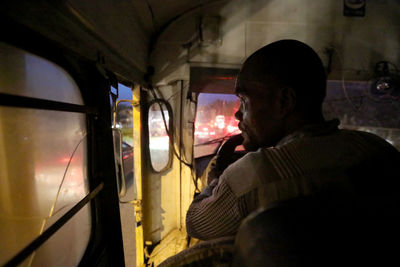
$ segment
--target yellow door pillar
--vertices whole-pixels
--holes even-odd
[[[141,107],[140,102],[141,88],[139,85],[135,85],[133,89],[133,133],[134,155],[134,173],[136,189],[137,191],[136,198],[133,202],[136,218],[136,266],[140,267],[144,265],[144,241],[143,237],[142,212],[142,149],[141,145],[142,141],[141,122]]]

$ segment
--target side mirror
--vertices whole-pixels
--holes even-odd
[[[117,180],[117,183],[119,195],[120,198],[125,196],[126,192],[126,187],[124,169],[123,163],[122,146],[122,133],[120,129],[113,128],[112,131],[113,135],[114,149],[115,167]]]
[[[173,142],[169,139],[174,135],[168,133],[170,129],[172,131],[173,127],[172,123],[173,119],[172,113],[172,109],[169,104],[169,103],[164,100],[158,99],[150,102],[147,116],[148,116],[149,150],[151,164],[153,171],[158,172],[162,172],[170,168],[172,161],[172,148],[171,144]]]

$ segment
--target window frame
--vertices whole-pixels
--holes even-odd
[[[78,266],[84,266],[88,264],[106,264],[111,261],[118,266],[123,266],[124,262],[121,226],[119,212],[119,202],[116,184],[111,126],[109,101],[108,96],[110,83],[100,72],[95,63],[72,52],[45,38],[39,34],[5,17],[0,18],[2,31],[0,41],[45,59],[57,65],[66,71],[76,83],[81,93],[84,104],[80,105],[0,93],[0,105],[36,109],[84,113],[86,114],[87,136],[87,177],[89,184],[89,193],[64,215],[45,231],[7,262],[5,266],[14,266],[28,257],[42,245],[79,211],[86,205],[90,205],[91,217],[91,229],[88,244]],[[101,144],[104,155],[97,153]]]

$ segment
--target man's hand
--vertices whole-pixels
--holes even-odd
[[[208,177],[207,181],[208,185],[214,179],[218,179],[219,177],[227,167],[238,159],[238,157],[234,157],[234,152],[237,146],[241,145],[242,144],[244,139],[243,138],[241,134],[231,136],[220,148],[218,151],[214,162],[209,173],[208,172]]]

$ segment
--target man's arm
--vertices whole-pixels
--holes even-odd
[[[240,158],[234,155],[234,152],[237,146],[240,146],[243,142],[243,138],[241,134],[236,135],[232,136],[226,141],[222,145],[219,149],[215,157],[210,161],[211,167],[209,172],[207,175],[207,181],[208,185],[213,179],[218,179],[222,174],[226,168]]]
[[[221,146],[216,156],[212,161],[210,170],[207,176],[207,181],[209,185],[202,191],[200,195],[196,196],[188,210],[186,217],[186,225],[189,236],[204,240],[212,239],[225,236],[234,235],[236,232],[242,219],[247,215],[242,211],[247,210],[245,207],[244,198],[238,198],[233,192],[230,187],[226,182],[223,175],[229,175],[223,172],[227,167],[237,160],[233,155],[236,147],[243,143],[243,138],[240,134],[231,137]]]
[[[245,217],[240,206],[244,205],[242,198],[237,198],[225,181],[223,174],[219,180],[215,179],[203,190],[201,194],[196,197],[189,208],[186,217],[186,225],[189,236],[203,240],[207,240],[225,236],[234,235],[239,227],[241,220]]]

